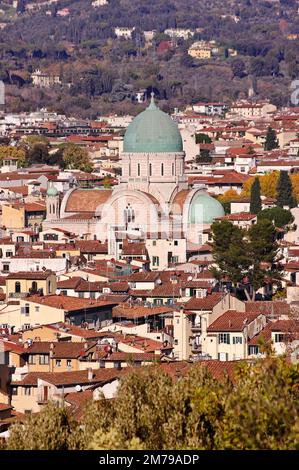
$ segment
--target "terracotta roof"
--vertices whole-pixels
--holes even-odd
[[[252,338],[249,343],[251,345],[258,345],[260,339],[262,338],[268,342],[271,340],[271,336],[272,332],[283,333],[285,336],[285,340],[293,341],[299,339],[299,322],[296,318],[291,320],[282,320],[272,321],[267,324],[265,328]]]
[[[284,315],[289,315],[290,311],[290,305],[286,301],[282,300],[275,301],[245,301],[245,311],[249,313],[261,313],[265,315],[277,315],[275,316]]]
[[[207,360],[204,361],[200,361],[194,364],[191,364],[183,361],[169,362],[171,363],[163,362],[159,366],[162,370],[169,375],[175,380],[185,376],[191,368],[206,367],[214,379],[220,380],[224,378],[227,374],[231,380],[234,376],[235,367],[242,361],[229,361]]]
[[[78,212],[82,213],[89,212],[94,212],[110,198],[112,194],[112,190],[80,189],[75,189],[70,195],[67,202],[65,210],[67,212]]]
[[[36,280],[46,280],[49,276],[54,274],[54,272],[50,270],[46,270],[48,271],[23,271],[14,273],[10,273],[6,278],[7,279],[17,279]]]
[[[181,295],[181,287],[179,283],[166,282],[159,285],[158,285],[153,289],[149,291],[149,297],[180,297]]]
[[[82,416],[84,412],[84,409],[89,401],[93,399],[93,394],[92,390],[86,390],[84,391],[67,393],[64,397],[66,403],[70,405],[70,410],[72,414],[77,418],[75,419],[81,419]]]
[[[276,332],[297,333],[299,332],[299,319],[293,318],[295,319],[285,320],[278,320],[270,323],[270,329],[272,332]]]
[[[203,310],[212,311],[215,305],[216,305],[220,302],[222,295],[220,292],[215,292],[203,298],[197,298],[193,297],[184,305],[184,309],[187,310]]]
[[[71,277],[71,278],[61,281],[60,280],[57,284],[57,288],[60,289],[74,289],[79,285],[82,280],[82,278],[80,277]]]
[[[80,282],[77,286],[75,290],[77,292],[96,292],[101,293],[103,289],[103,287],[108,287],[108,283],[107,282],[99,281],[93,281],[91,282],[83,279],[82,278]]]
[[[78,385],[92,385],[96,384],[107,383],[117,378],[121,375],[121,371],[117,370],[113,368],[106,368],[104,369],[96,369],[92,371],[93,376],[91,380],[88,379],[88,370],[81,371],[59,372],[50,373],[46,372],[33,372],[29,373],[20,381],[12,381],[11,386],[37,386],[38,380],[39,378],[57,386]]]
[[[139,353],[121,352],[115,352],[103,359],[105,362],[114,361],[119,361],[126,362],[124,361],[135,362],[140,362],[138,361],[147,362],[153,362],[158,361],[161,357],[160,355],[153,353],[149,353],[143,352]]]
[[[228,214],[215,220],[221,220],[240,221],[248,221],[252,220],[256,218],[256,215],[254,214],[249,213],[245,212],[242,212],[238,213]]]
[[[12,408],[13,407],[7,404],[0,403],[0,411],[2,411],[11,410]]]
[[[257,317],[260,315],[260,312],[254,313],[243,312],[239,312],[234,310],[228,310],[210,325],[207,329],[208,333],[216,332],[229,331],[236,332],[240,332]]]
[[[118,318],[120,317],[129,319],[140,318],[167,313],[173,312],[173,307],[165,307],[158,306],[148,307],[137,305],[121,304],[113,308],[113,318]]]
[[[122,255],[140,255],[144,256],[147,255],[147,250],[145,246],[145,243],[124,243],[123,246],[122,251]]]
[[[177,193],[174,199],[172,204],[172,208],[174,209],[178,206],[182,211],[182,209],[187,198],[190,192],[190,189],[186,189],[188,190],[182,190]],[[181,212],[179,211],[175,211],[175,213]]]
[[[108,243],[101,243],[100,241],[94,240],[76,240],[75,244],[74,244],[76,248],[78,247],[83,254],[86,253],[103,254],[107,254],[108,252]]]
[[[155,272],[136,272],[138,273],[134,273],[128,276],[127,279],[130,282],[153,282],[157,280],[160,276],[159,277],[159,273]]]
[[[99,332],[92,329],[85,329],[77,326],[62,322],[58,322],[58,323],[46,325],[43,325],[42,328],[49,328],[61,332],[65,333],[70,336],[77,336],[82,338],[86,340],[95,340],[99,338],[113,336],[113,335],[108,332]],[[31,330],[34,331],[35,327]],[[36,327],[39,328],[41,327]]]
[[[83,309],[87,309],[99,307],[112,306],[116,303],[111,301],[98,300],[94,300],[75,297],[60,295],[54,295],[40,296],[33,296],[26,298],[26,302],[32,302],[50,307],[64,310],[69,312]]]
[[[65,342],[67,341],[56,342],[34,341],[32,345],[24,348],[24,354],[50,354],[51,350],[54,358],[76,358],[83,357],[88,353],[90,349],[94,347],[96,343],[86,344],[88,343],[74,342]]]
[[[271,340],[271,323],[268,323],[259,333],[249,340],[248,344],[251,345],[258,345],[259,341],[263,338],[266,342]]]

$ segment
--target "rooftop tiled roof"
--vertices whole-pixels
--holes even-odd
[[[216,305],[220,302],[222,295],[223,294],[219,292],[215,292],[203,298],[197,298],[193,297],[184,305],[184,309],[187,310],[204,310],[211,311],[214,307]]]
[[[14,386],[37,386],[38,380],[39,378],[57,386],[78,385],[91,385],[105,383],[109,382],[115,379],[121,375],[121,371],[115,370],[117,369],[108,368],[106,369],[97,369],[92,371],[92,377],[89,381],[88,374],[88,370],[79,371],[61,372],[47,373],[49,372],[33,372],[29,373],[20,381],[13,381],[12,384]]]
[[[158,306],[149,307],[138,305],[121,304],[113,308],[113,318],[117,318],[121,317],[130,319],[139,318],[167,313],[173,312],[173,307],[169,306],[170,307],[156,307]]]
[[[256,218],[256,215],[254,214],[249,213],[245,212],[239,212],[241,213],[228,214],[222,217],[216,219],[218,220],[222,220],[239,221],[248,221],[252,220]]]
[[[207,330],[209,333],[216,332],[220,332],[225,331],[240,332],[258,316],[261,314],[259,313],[254,313],[240,312],[233,310],[229,310],[223,314],[210,325]]]
[[[88,354],[89,350],[95,346],[95,342],[90,344],[78,342],[68,342],[64,341],[60,342],[56,342],[34,341],[31,346],[25,347],[24,353],[29,354],[50,354],[51,350],[54,358],[76,358],[83,357]]]
[[[189,363],[181,361],[166,363],[166,362],[159,365],[162,370],[169,375],[175,380],[186,375],[191,367],[197,368],[202,367],[206,367],[208,371],[215,379],[219,380],[223,379],[227,374],[231,380],[234,378],[234,372],[236,367],[241,361],[229,361],[207,360],[204,361],[200,361],[192,365]]]
[[[97,209],[109,199],[112,193],[112,190],[82,189],[75,189],[70,195],[67,202],[65,212],[78,212],[82,213],[89,212],[96,212]]]
[[[94,300],[75,297],[60,295],[54,295],[40,296],[33,296],[26,298],[26,302],[32,302],[67,311],[75,311],[83,309],[88,309],[97,307],[112,306],[117,302],[101,300]]]
[[[265,315],[289,315],[290,311],[290,305],[286,301],[280,300],[275,301],[245,301],[245,308],[246,312],[251,313],[262,313]]]
[[[46,280],[49,276],[54,274],[54,272],[49,270],[45,270],[47,271],[23,271],[14,273],[10,273],[6,278],[7,279],[13,279],[40,280]]]

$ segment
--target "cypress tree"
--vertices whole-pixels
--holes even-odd
[[[269,126],[267,132],[264,148],[264,150],[269,151],[270,151],[279,147],[279,146],[275,130],[273,129]]]
[[[257,214],[262,210],[261,193],[260,182],[258,177],[256,177],[251,187],[250,198],[250,212],[253,214]]]
[[[291,180],[287,172],[288,171],[281,170],[280,173],[277,185],[277,205],[281,207],[285,206],[289,206],[291,208],[296,207],[297,203],[296,199],[293,193]]]

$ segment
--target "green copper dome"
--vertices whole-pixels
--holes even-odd
[[[156,105],[152,94],[151,102],[147,109],[139,114],[129,125],[124,138],[124,152],[133,153],[142,153],[179,152],[183,152],[183,145],[181,135],[175,122],[171,119],[169,115],[161,111]]]
[[[191,203],[191,206],[189,212],[189,222],[196,224],[211,224],[215,219],[219,217],[223,217],[225,214],[223,207],[216,199],[204,193],[199,193],[195,195]]]
[[[53,196],[53,197],[58,195],[58,190],[52,185],[50,186],[49,187],[47,191],[47,196]]]

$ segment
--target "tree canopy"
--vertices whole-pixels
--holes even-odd
[[[178,381],[174,381],[158,366],[150,366],[129,371],[122,379],[115,400],[99,399],[88,404],[79,423],[74,419],[67,408],[60,408],[51,403],[39,413],[27,417],[22,421],[13,425],[5,448],[13,450],[63,450],[67,449],[162,450],[172,449],[205,450],[226,450],[230,449],[251,450],[269,449],[274,450],[299,449],[299,405],[298,394],[299,372],[298,367],[282,358],[275,358],[269,355],[266,359],[258,360],[254,363],[241,362],[235,366],[232,375],[223,374],[222,378],[215,379],[210,374],[204,362],[191,366],[187,374]]]
[[[266,151],[270,151],[274,149],[279,147],[279,145],[276,134],[275,130],[270,127],[269,126],[267,131],[264,148]]]
[[[250,196],[250,212],[254,214],[257,214],[261,211],[262,207],[261,194],[261,190],[259,178],[256,177],[251,187]]]
[[[267,209],[262,210],[258,215],[258,220],[264,219],[268,219],[269,221],[273,221],[276,227],[281,228],[285,227],[288,225],[292,224],[294,221],[294,217],[290,211],[277,206],[278,207],[274,207]]]
[[[251,287],[251,295],[246,287],[244,291],[247,297],[251,300],[255,300],[256,291],[263,286],[266,278],[279,279],[280,269],[278,262],[276,260],[277,253],[276,230],[272,223],[267,218],[263,218],[246,230],[241,228],[226,220],[214,222],[211,227],[212,235],[213,239],[212,246],[213,257],[217,266],[212,268],[212,272],[219,281],[225,278],[229,278],[235,289],[239,286],[243,284],[243,279],[247,278]]]
[[[71,170],[75,169],[88,172],[91,172],[93,167],[88,153],[86,149],[82,148],[77,145],[73,144],[69,144],[64,148],[63,153],[63,161],[65,168]]]
[[[293,192],[292,183],[289,174],[285,171],[280,171],[279,177],[277,185],[277,205],[281,207],[287,206],[291,208],[292,208],[298,205],[297,204],[296,198]]]

